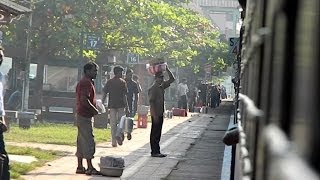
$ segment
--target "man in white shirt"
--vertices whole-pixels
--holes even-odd
[[[189,90],[188,89],[187,83],[187,79],[183,78],[185,79],[182,79],[181,83],[179,83],[178,88],[178,106],[179,108],[187,110],[188,109],[187,104],[187,94]]]

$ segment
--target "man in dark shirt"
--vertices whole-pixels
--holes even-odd
[[[128,106],[130,113],[130,117],[134,117],[136,112],[135,111],[135,107],[137,107],[137,104],[139,96],[139,90],[137,82],[133,80],[133,71],[130,69],[128,69],[126,73],[126,77],[125,80],[127,84],[128,92],[127,96]]]
[[[96,94],[93,79],[96,79],[97,74],[98,70],[98,65],[93,62],[89,62],[83,67],[84,75],[78,83],[76,87],[76,122],[78,130],[77,141],[77,148],[76,155],[78,159],[78,166],[76,172],[78,174],[96,175],[101,174],[92,166],[92,159],[94,158],[95,148],[95,143],[93,134],[92,121],[93,117],[98,114],[98,110],[96,106]],[[84,167],[82,162],[86,158],[88,167],[87,170]]]
[[[207,99],[206,101],[207,97],[207,84],[200,83],[198,87],[199,91],[200,91],[199,94],[199,100],[201,104],[201,106],[206,106],[207,104]]]
[[[110,109],[110,122],[111,126],[112,144],[113,147],[117,147],[117,141],[119,145],[122,145],[123,137],[121,133],[117,128],[117,124],[119,124],[120,119],[124,114],[125,116],[125,110],[127,115],[129,115],[128,105],[126,96],[128,91],[126,82],[125,81],[122,77],[123,68],[121,66],[118,66],[114,67],[114,77],[108,81],[107,82],[103,89],[104,93],[102,99],[102,103],[104,103],[107,96],[108,94],[109,96],[108,108]]]
[[[138,92],[141,93],[142,92],[142,88],[140,84],[138,75],[134,74],[132,78],[137,84],[138,86]]]
[[[142,88],[140,84],[138,75],[134,74],[132,79],[137,83],[139,95],[138,93],[138,99],[135,105],[136,105],[134,108],[134,112],[137,112],[137,108],[138,104],[141,104],[141,98],[142,92]]]
[[[169,80],[165,81],[164,80],[164,76],[162,72],[159,72],[155,74],[155,81],[151,88],[149,89],[148,93],[150,105],[150,109],[152,122],[151,132],[150,136],[151,154],[152,157],[166,157],[166,155],[160,153],[160,147],[159,143],[161,138],[161,134],[163,122],[164,104],[164,97],[165,89],[169,87],[172,82],[174,82],[175,79],[171,71],[167,68],[166,70],[169,76]]]

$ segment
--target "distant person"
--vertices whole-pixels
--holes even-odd
[[[11,68],[10,68],[6,76],[7,76],[7,86],[6,84],[7,90],[11,90],[12,88],[13,73],[13,69]]]
[[[126,77],[125,80],[127,84],[128,91],[127,98],[128,106],[130,113],[130,117],[134,117],[136,112],[135,110],[137,106],[137,104],[139,97],[139,88],[137,82],[132,79],[133,77],[133,71],[131,69],[127,69],[126,73]]]
[[[22,98],[22,88],[20,85],[16,88],[18,89],[15,91],[10,95],[8,100],[6,104],[6,108],[9,110],[19,110],[21,108]]]
[[[198,87],[199,91],[199,100],[198,105],[201,106],[207,106],[207,97],[208,89],[207,84],[203,83],[200,83]]]
[[[218,91],[218,107],[220,105],[221,101],[221,87],[219,83],[216,87]]]
[[[5,117],[4,102],[3,103],[4,96],[3,98],[4,92],[4,87],[2,82],[3,82],[4,75],[0,72],[0,114],[0,158],[1,158],[3,162],[2,167],[2,171],[0,179],[3,180],[9,180],[10,178],[9,164],[9,160],[8,155],[5,149],[5,146],[3,133],[7,131],[7,127],[6,122],[4,118]],[[4,57],[3,48],[0,45],[0,65],[1,67]]]
[[[95,144],[92,125],[92,120],[94,116],[98,114],[98,110],[96,104],[96,93],[94,84],[93,79],[96,79],[98,70],[98,66],[95,62],[90,62],[85,64],[83,69],[84,75],[78,83],[76,87],[76,123],[78,131],[77,140],[77,148],[76,155],[78,159],[78,166],[76,170],[76,174],[97,175],[101,173],[95,169],[92,164],[92,159],[94,158],[95,150]],[[83,163],[83,159],[86,159],[88,167],[87,169],[84,168]]]
[[[124,69],[120,66],[117,66],[113,68],[114,73],[114,77],[108,81],[107,82],[103,89],[104,95],[103,93],[102,102],[103,104],[108,94],[109,98],[108,107],[110,110],[110,122],[111,126],[112,144],[113,147],[117,147],[117,143],[122,146],[123,139],[124,141],[121,131],[117,130],[117,125],[119,124],[121,117],[125,115],[129,116],[129,111],[128,107],[127,96],[128,90],[126,82],[122,77],[122,74]]]
[[[211,94],[210,92],[211,97],[211,101],[210,105],[212,105],[209,107],[214,108],[215,108],[219,106],[220,102],[220,90],[218,86],[219,85],[213,85],[211,88]]]
[[[182,79],[181,83],[178,84],[178,90],[177,88],[178,94],[178,107],[182,109],[185,109],[187,113],[188,107],[188,105],[187,94],[189,90],[187,84],[187,79],[185,78],[183,79]]]
[[[105,72],[104,77],[102,81],[102,86],[103,88],[106,84],[109,79],[110,81],[110,74],[107,72]]]
[[[110,79],[110,74],[107,72],[105,72],[105,75],[103,80],[102,81],[102,88],[103,86],[103,89],[106,84]],[[108,115],[109,113],[108,108],[106,108],[106,112],[107,126],[108,128],[108,124],[111,125],[110,122],[109,115]],[[109,107],[108,106],[109,99],[107,95],[106,98],[106,99],[104,103],[102,104],[106,107]]]
[[[169,80],[165,81],[164,80],[164,76],[162,72],[159,72],[155,74],[155,81],[151,88],[148,91],[149,100],[150,104],[150,108],[152,123],[150,138],[151,152],[151,156],[154,157],[166,157],[166,155],[161,153],[160,152],[160,147],[159,143],[161,138],[161,134],[163,122],[164,104],[164,99],[165,89],[169,87],[172,82],[174,82],[175,79],[172,73],[167,66],[166,72],[167,72],[169,76]]]
[[[139,97],[138,98],[137,105],[141,103],[141,97],[142,89],[141,84],[140,84],[138,75],[134,74],[133,76],[133,80],[137,83],[138,87]],[[134,107],[134,111],[137,112],[137,107],[138,106]]]
[[[138,87],[139,93],[143,91],[142,90],[141,84],[140,84],[138,75],[134,74],[132,79],[137,83]]]
[[[221,99],[227,99],[227,95],[225,86],[223,85],[221,85]]]
[[[194,108],[196,105],[198,98],[198,91],[197,87],[193,87],[188,93],[188,100],[190,112],[194,112]]]

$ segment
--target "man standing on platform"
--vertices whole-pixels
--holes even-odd
[[[184,80],[183,78],[180,84],[179,82],[178,89],[178,107],[182,109],[185,109],[187,113],[188,108],[187,101],[188,103],[187,98],[187,94],[189,90],[188,91],[187,80],[185,77]]]
[[[76,174],[97,175],[101,174],[92,166],[92,159],[94,158],[95,150],[95,143],[93,134],[92,121],[93,117],[98,114],[98,110],[96,106],[96,94],[93,79],[96,79],[97,74],[98,70],[98,65],[93,62],[89,62],[83,67],[84,75],[78,83],[76,87],[76,124],[78,129],[77,142],[77,148],[76,155],[78,159],[78,166],[76,170]],[[88,167],[87,169],[84,168],[83,163],[83,159],[86,159]]]
[[[141,98],[142,88],[140,84],[138,75],[134,74],[132,79],[137,83],[138,89],[139,94],[138,99],[135,104],[134,109],[134,114],[136,114],[137,110],[138,104],[141,104]]]
[[[152,157],[166,157],[166,155],[161,153],[160,152],[160,147],[159,143],[161,138],[161,134],[163,122],[164,104],[164,99],[165,89],[169,87],[172,82],[174,82],[175,79],[172,73],[167,66],[166,72],[167,72],[169,76],[169,80],[165,81],[164,80],[164,76],[162,72],[157,72],[155,75],[155,81],[151,88],[149,89],[148,93],[150,105],[150,109],[152,122],[151,132],[150,136],[151,154]]]
[[[130,113],[130,117],[134,117],[136,112],[135,110],[136,110],[137,105],[139,97],[139,90],[137,82],[133,80],[133,71],[131,69],[127,69],[126,73],[126,77],[125,80],[127,84],[128,91],[127,98],[128,106]]]

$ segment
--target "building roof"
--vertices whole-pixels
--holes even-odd
[[[238,1],[236,0],[193,0],[193,4],[194,3],[202,7],[217,7],[234,8],[238,8],[240,6]]]
[[[20,14],[30,13],[31,11],[31,9],[25,7],[11,1],[7,0],[1,0],[0,3],[0,9],[8,11],[9,13],[16,16]]]

